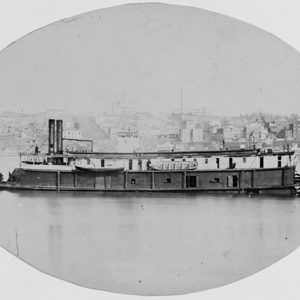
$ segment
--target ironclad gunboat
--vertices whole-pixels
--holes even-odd
[[[255,193],[275,193],[292,194],[296,193],[294,181],[296,159],[293,151],[275,152],[271,150],[263,151],[256,149],[223,150],[207,151],[180,151],[132,153],[102,152],[96,152],[92,150],[85,152],[63,151],[63,124],[62,120],[49,119],[48,154],[32,153],[20,153],[20,165],[9,174],[8,180],[0,182],[0,189],[21,189],[67,191],[111,191],[177,192],[210,192],[215,193],[219,192],[242,193],[250,194]]]

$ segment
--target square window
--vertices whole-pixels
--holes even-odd
[[[230,175],[228,176],[227,177],[227,186],[230,187],[238,187],[238,177],[235,175]]]
[[[165,183],[170,184],[171,182],[171,178],[166,178],[166,179]]]
[[[187,177],[186,175],[186,187],[189,188],[196,188],[197,186],[197,181],[196,176],[192,176],[188,175]]]

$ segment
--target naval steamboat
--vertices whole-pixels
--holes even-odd
[[[63,142],[63,120],[49,119],[48,153],[44,154],[38,153],[20,153],[20,165],[10,173],[8,180],[0,182],[0,189],[15,190],[19,189],[65,191],[122,192],[197,192],[216,193],[265,194],[295,194],[297,190],[294,183],[296,159],[293,151],[274,152],[270,149],[264,152],[259,149],[219,150],[213,151],[180,151],[131,153],[107,152],[94,152],[92,147],[88,152],[64,151]]]

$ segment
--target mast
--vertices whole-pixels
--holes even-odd
[[[182,150],[182,116],[183,100],[183,89],[181,88],[180,106],[180,129],[179,133],[180,139],[180,150]]]

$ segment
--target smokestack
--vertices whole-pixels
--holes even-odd
[[[48,143],[48,154],[54,154],[55,150],[55,120],[53,119],[49,119],[49,123],[48,130],[49,128]]]
[[[56,120],[56,152],[58,154],[63,154],[63,121],[61,120]]]

